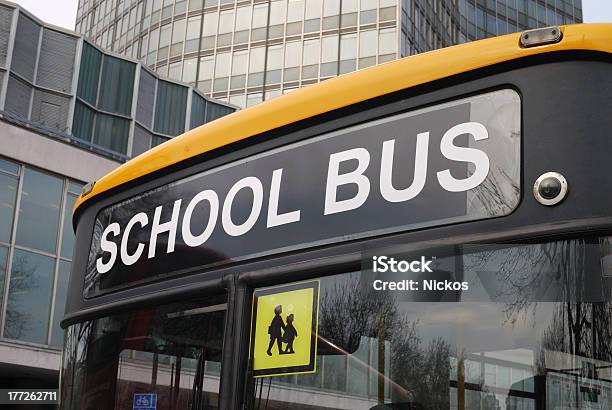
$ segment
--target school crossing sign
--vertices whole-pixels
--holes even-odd
[[[292,374],[316,372],[316,360],[318,323],[319,281],[311,281],[256,290],[253,297],[253,306],[250,354],[252,361],[254,377],[278,376]]]

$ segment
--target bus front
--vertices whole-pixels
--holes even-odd
[[[612,206],[610,160],[612,152],[612,25],[578,25],[551,28],[475,42],[419,55],[332,79],[228,116],[180,136],[132,160],[92,185],[79,199],[74,215],[77,245],[63,326],[66,330],[61,377],[61,409],[608,409],[612,408]]]

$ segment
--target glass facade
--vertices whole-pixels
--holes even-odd
[[[75,33],[46,26],[23,10],[0,4],[0,98],[0,112],[6,120],[30,126],[47,135],[70,142],[105,156],[121,161],[140,154],[158,143],[204,123],[209,119],[235,111],[235,107],[210,100],[196,89],[174,81],[160,80],[158,73],[176,75],[176,70],[183,70],[175,63],[168,69],[150,70],[136,59],[111,55]],[[172,40],[187,29],[194,35],[194,26],[179,21],[163,29],[159,37],[160,44],[166,44],[160,52],[175,56],[181,45]],[[157,91],[171,90],[182,98],[168,100]],[[205,114],[191,115],[191,100],[198,100],[198,110],[204,110]],[[186,68],[195,78],[198,68],[196,59]]]
[[[206,95],[243,107],[248,106],[324,79],[401,57],[468,41],[549,25],[582,22],[581,0],[275,0],[271,1],[195,0],[79,0],[76,30],[92,39],[95,43],[138,60],[159,74],[193,85]]]
[[[82,183],[42,171],[38,169],[6,159],[0,158],[0,324],[0,338],[16,340],[53,347],[61,347],[64,336],[59,324],[63,315],[74,244],[74,235],[71,223],[72,208],[82,188]]]

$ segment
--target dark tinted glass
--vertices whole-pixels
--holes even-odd
[[[73,124],[73,130],[74,136],[84,141],[91,142],[93,133],[94,111],[81,102],[77,101],[75,106],[75,110]]]
[[[133,63],[109,56],[104,56],[103,66],[101,80],[101,85],[98,107],[105,111],[127,115],[131,114],[134,81],[135,67]]]
[[[140,309],[75,325],[68,328],[65,346],[62,379],[62,401],[64,409],[110,409],[133,410],[135,393],[153,393],[157,395],[157,408],[182,410],[201,409],[218,409],[218,398],[224,323],[226,306],[224,297],[208,297],[206,302],[186,302]]]
[[[99,76],[102,59],[102,53],[85,41],[83,45],[79,75],[79,80],[77,92],[77,96],[91,104],[96,106],[96,101],[98,89]]]
[[[295,409],[314,408],[339,409],[609,409],[612,405],[612,326],[612,238],[607,237],[556,241],[526,245],[463,247],[422,253],[433,260],[432,271],[423,273],[377,274],[365,270],[348,274],[322,278],[319,308],[317,374],[284,376],[249,380],[248,408],[256,408],[260,400],[267,402],[269,408]],[[414,280],[421,286],[419,290],[375,290],[374,280],[395,281]],[[467,290],[423,289],[426,281],[439,283],[466,282]]]
[[[210,102],[207,104],[206,121],[208,122],[212,121],[218,118],[222,117],[231,113],[234,111],[231,107],[224,106]]]
[[[187,99],[187,93],[188,89],[186,87],[164,81],[158,81],[157,98],[155,116],[155,131],[171,136],[175,136],[184,132],[185,128],[185,118]]]
[[[130,120],[104,114],[98,113],[96,114],[95,131],[93,142],[98,145],[108,149],[119,153],[126,154],[129,135]]]

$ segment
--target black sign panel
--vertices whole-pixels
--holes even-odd
[[[299,142],[189,177],[102,210],[97,217],[88,264],[85,295],[92,296],[110,289],[195,267],[207,267],[285,251],[435,225],[505,215],[515,207],[519,198],[520,99],[514,91],[503,90],[412,112],[398,114]]]

